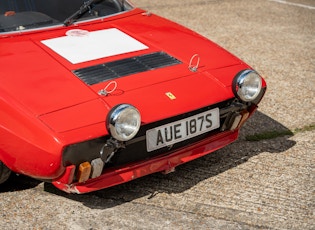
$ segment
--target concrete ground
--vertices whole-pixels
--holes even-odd
[[[167,175],[155,174],[118,186],[86,195],[70,195],[62,193],[49,184],[20,176],[0,188],[0,229],[315,229],[315,167],[315,130],[315,0],[309,0],[232,0],[132,0],[137,5],[187,26],[214,41],[251,65],[265,78],[268,84],[268,91],[257,112],[242,130],[241,139],[226,148],[177,168],[175,173]],[[259,141],[249,141],[255,137]]]

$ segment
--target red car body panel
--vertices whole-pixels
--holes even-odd
[[[58,26],[41,30],[27,31],[20,34],[0,34],[0,54],[1,58],[0,69],[0,135],[2,140],[0,144],[0,160],[14,172],[45,180],[51,180],[59,188],[65,191],[83,193],[93,191],[124,182],[151,173],[168,170],[178,165],[215,151],[237,139],[238,130],[228,131],[211,136],[195,144],[152,159],[105,170],[100,177],[81,183],[67,184],[71,176],[69,172],[72,166],[62,164],[62,153],[67,146],[109,135],[105,122],[107,115],[112,108],[121,103],[133,104],[141,113],[141,124],[145,125],[225,101],[235,97],[232,88],[232,80],[239,71],[250,68],[249,66],[214,43],[190,30],[167,20],[139,9],[134,9],[108,18],[79,23],[66,27]],[[64,36],[70,29],[78,29],[92,32],[115,28],[147,46],[147,49],[125,53],[74,64],[45,45],[43,41]],[[181,64],[144,72],[116,79],[118,89],[109,96],[102,96],[97,93],[108,85],[108,81],[89,86],[73,74],[74,70],[155,52],[162,51],[180,60]],[[198,59],[198,71],[192,72],[189,68],[191,63],[195,64]],[[165,95],[170,91],[177,99],[173,101]],[[256,105],[249,110],[250,114],[256,109]],[[264,80],[262,88],[266,87]],[[192,58],[197,54],[197,59]]]

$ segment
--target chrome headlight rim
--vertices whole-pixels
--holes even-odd
[[[262,91],[262,77],[254,70],[250,69],[246,69],[241,71],[234,77],[232,88],[234,93],[236,97],[245,102],[253,102],[258,98]],[[248,85],[249,78],[253,78],[250,80],[254,81],[255,85]]]
[[[141,117],[140,113],[137,108],[129,104],[119,104],[112,109],[108,115],[107,120],[107,128],[111,136],[117,140],[123,142],[131,140],[132,138],[136,136],[140,128],[141,122]]]

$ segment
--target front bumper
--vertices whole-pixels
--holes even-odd
[[[217,150],[231,143],[237,139],[239,131],[239,129],[232,131],[226,131],[207,138],[192,145],[178,150],[165,156],[160,156],[149,160],[127,165],[123,167],[113,168],[104,171],[102,175],[96,178],[87,181],[83,183],[77,183],[67,184],[66,182],[71,180],[71,171],[73,170],[73,166],[68,166],[63,177],[53,182],[54,186],[68,193],[75,193],[79,194],[91,192],[117,185],[157,172],[165,172],[167,173],[173,171],[175,167],[201,157]]]

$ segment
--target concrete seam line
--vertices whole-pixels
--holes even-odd
[[[289,2],[284,0],[268,0],[270,1],[284,4],[289,5],[296,6],[309,9],[311,10],[315,10],[315,7],[307,5],[296,3]]]

